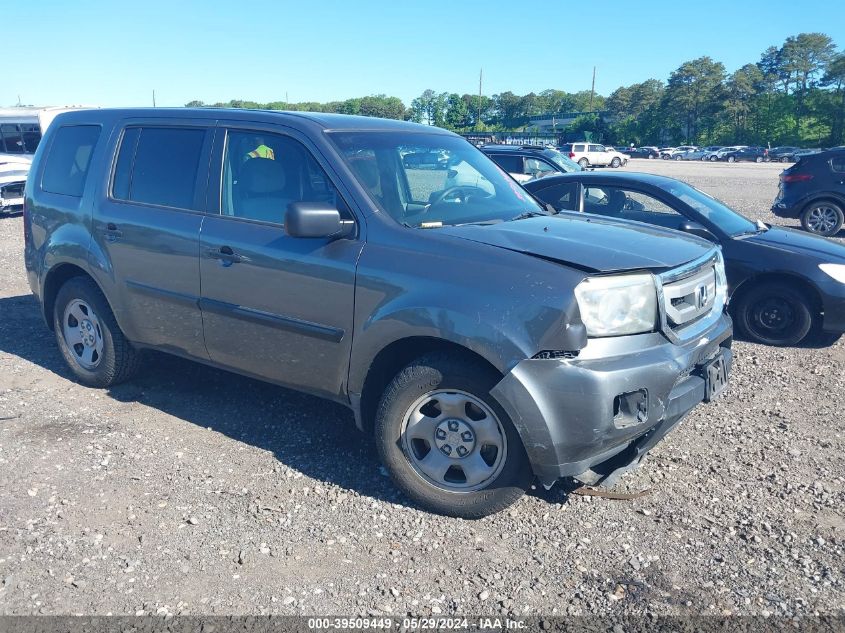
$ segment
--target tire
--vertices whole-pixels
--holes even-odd
[[[795,345],[804,339],[810,331],[813,321],[809,300],[803,292],[791,286],[772,282],[764,282],[743,293],[738,302],[735,311],[736,323],[739,330],[748,340],[774,346],[790,346]]]
[[[726,162],[732,163],[736,162],[736,158],[733,156],[728,156],[726,160],[728,161]]]
[[[817,236],[829,237],[837,234],[842,227],[845,216],[842,208],[839,204],[826,200],[811,203],[805,208],[801,215],[801,222],[803,229]]]
[[[613,168],[618,168],[622,164],[620,159],[618,157],[614,157],[609,165]]]
[[[785,163],[789,162],[788,158],[785,156],[779,158],[779,162],[784,163]]]
[[[759,156],[758,155],[755,159],[756,164],[757,163],[761,163],[763,162],[763,158]]]
[[[662,155],[661,156],[662,160],[669,160],[669,158],[670,158],[668,154],[664,154]]]
[[[714,162],[718,161],[718,157],[714,155],[712,156],[711,156],[709,160],[712,162]]]
[[[79,382],[92,387],[104,388],[126,381],[136,373],[140,365],[140,354],[123,335],[105,298],[98,286],[90,278],[80,276],[69,279],[58,291],[54,305],[53,321],[56,338],[61,353],[74,376]]]
[[[586,169],[589,165],[589,161],[585,158],[581,158],[578,162],[578,163],[582,168]]]
[[[432,353],[413,361],[397,374],[385,390],[378,407],[375,422],[375,439],[379,456],[399,489],[421,507],[435,513],[468,519],[481,518],[500,511],[517,501],[532,482],[533,475],[520,437],[504,410],[488,392],[501,379],[497,373],[481,363],[446,353]],[[489,441],[479,440],[479,434],[484,434]],[[475,476],[468,468],[476,469]]]
[[[648,154],[647,159],[651,160],[655,158],[654,157],[652,154]]]

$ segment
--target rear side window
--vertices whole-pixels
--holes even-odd
[[[496,163],[505,171],[509,173],[516,173],[523,174],[523,160],[521,156],[515,155],[492,154],[490,157]]]
[[[80,125],[78,126],[62,126],[56,133],[47,156],[42,179],[41,188],[46,192],[77,197],[82,196],[94,148],[100,134],[100,125]]]
[[[845,156],[834,157],[831,161],[831,166],[834,172],[841,173],[845,173]]]
[[[196,209],[195,198],[200,160],[207,130],[197,128],[133,127],[125,130],[118,155],[112,187],[112,196],[116,199],[169,207],[188,209]]]

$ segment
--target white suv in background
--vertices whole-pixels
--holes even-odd
[[[611,148],[607,148],[600,144],[581,142],[564,144],[559,150],[565,155],[585,168],[592,166],[609,166],[615,168],[627,164],[629,157]]]

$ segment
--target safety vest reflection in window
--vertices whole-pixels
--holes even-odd
[[[262,143],[252,151],[247,154],[248,158],[263,158],[267,159],[274,160],[274,152],[271,148],[267,146]]]

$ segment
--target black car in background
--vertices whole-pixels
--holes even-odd
[[[755,162],[760,163],[768,160],[768,150],[761,147],[746,147],[730,152],[725,153],[721,158],[721,160],[732,163],[735,162]]]
[[[632,148],[621,150],[620,151],[632,158],[637,158],[656,159],[660,157],[660,153],[657,149],[648,147],[642,147],[640,148]]]
[[[782,146],[769,149],[768,154],[770,161],[775,162],[795,162],[796,158],[795,153],[801,150],[799,149],[801,148],[789,146]]]
[[[572,210],[656,225],[697,235],[720,245],[725,259],[730,299],[729,308],[738,330],[751,340],[772,345],[794,345],[806,339],[816,345],[831,344],[845,332],[845,246],[795,230],[776,227],[749,220],[716,199],[681,181],[651,174],[585,172],[552,177],[526,184],[525,188],[539,200],[559,210]]]
[[[799,218],[804,229],[811,233],[826,237],[836,235],[842,227],[845,216],[845,150],[839,149],[802,156],[794,165],[781,172],[778,193],[772,207],[772,212],[779,217],[788,218]]]

